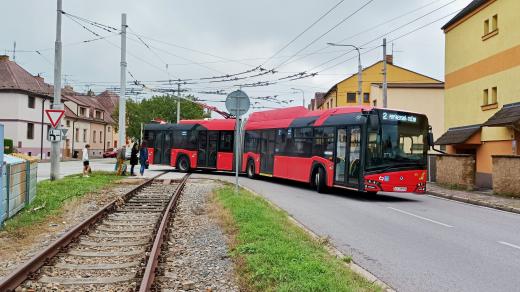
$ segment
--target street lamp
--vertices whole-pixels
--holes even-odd
[[[303,103],[303,107],[306,107],[305,103],[305,99],[304,92],[302,89],[294,88],[290,88],[293,90],[301,91],[302,95]]]
[[[362,70],[360,48],[354,45],[347,44],[343,44],[327,43],[328,45],[333,46],[340,46],[351,47],[355,49],[357,51],[358,55],[358,90],[359,102],[358,100],[359,105],[362,105]]]

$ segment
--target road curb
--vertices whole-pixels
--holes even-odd
[[[379,286],[386,292],[393,292],[397,291],[376,276],[364,268],[354,262],[352,259],[349,263],[344,264],[354,272],[364,278],[370,282]],[[269,200],[248,187],[240,186],[242,189],[246,190],[254,195],[259,197],[265,200],[270,205],[276,209],[285,212],[288,216],[289,220],[292,222],[315,240],[319,242],[322,238],[304,225],[304,224],[295,219],[292,215]],[[324,245],[328,253],[332,256],[341,259],[346,257],[346,255],[329,242]],[[218,180],[229,184],[229,182],[222,180],[218,179]]]
[[[503,205],[495,204],[484,201],[468,198],[445,194],[443,193],[431,191],[427,191],[427,193],[433,196],[439,197],[451,200],[457,201],[474,205],[486,207],[513,213],[520,214],[520,209],[518,208]]]

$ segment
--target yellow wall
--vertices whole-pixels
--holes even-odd
[[[462,22],[457,25],[450,27],[445,31],[446,45],[445,63],[446,77],[445,105],[446,111],[445,124],[446,128],[484,123],[505,104],[516,102],[520,102],[520,18],[517,13],[520,9],[520,0],[496,0]],[[491,128],[483,127],[482,132],[482,141],[497,141],[510,140],[514,138],[512,131],[506,128]],[[491,87],[497,87],[497,103],[494,109],[482,110],[484,89],[491,91]],[[491,23],[493,15],[498,15],[498,30],[496,35],[484,39],[484,22],[487,18]]]
[[[387,68],[387,83],[440,83],[440,81],[394,65],[388,63]],[[347,92],[357,93],[358,83],[357,74],[355,74],[337,84],[337,106],[355,105],[359,102],[347,103]],[[383,79],[382,73],[383,67],[383,62],[380,61],[363,70],[362,79],[363,82],[362,87],[363,92],[370,92],[372,83],[382,83]],[[336,93],[332,90],[327,96],[326,94],[324,106],[328,100],[336,97]],[[320,109],[325,109],[326,107],[321,106]],[[364,103],[367,105],[370,103]]]
[[[435,138],[439,138],[444,132],[444,90],[441,88],[436,89],[428,88],[388,88],[388,99],[387,97],[388,108],[425,114],[428,118],[429,123],[432,127],[432,130]],[[375,100],[378,106],[382,104],[382,89],[377,85],[372,85],[371,90],[371,104]]]

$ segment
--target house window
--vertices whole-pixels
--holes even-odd
[[[96,132],[94,129],[93,133],[92,142],[95,143],[96,141]]]
[[[95,118],[97,119],[101,119],[102,118],[101,115],[101,111],[96,111],[95,114]]]
[[[347,92],[347,103],[355,103],[356,101],[356,93],[349,92],[348,94]]]
[[[489,19],[486,19],[484,22],[484,35],[486,35],[490,32],[489,27]]]
[[[496,31],[498,28],[498,15],[496,14],[492,17],[492,21],[491,26],[492,30],[490,31]]]
[[[76,128],[75,131],[75,141],[78,142],[79,142],[79,135],[80,131],[79,133],[79,128]]]
[[[84,129],[83,132],[83,142],[87,142],[87,129]]]
[[[35,97],[33,96],[28,96],[28,108],[33,108],[34,110],[35,106]]]
[[[368,103],[370,102],[369,97],[370,99],[370,94],[368,93],[363,93],[363,101],[364,103]]]
[[[86,116],[86,108],[80,107],[80,116]]]
[[[489,91],[488,89],[484,89],[483,92],[483,99],[482,103],[483,105],[487,105],[489,102],[488,103],[489,99]]]
[[[109,126],[108,125],[107,130],[110,134],[111,130],[111,127]]]
[[[34,139],[34,123],[27,123],[27,139],[32,139],[30,140]]]
[[[66,126],[69,127],[70,127],[70,120],[67,120],[66,122]]]
[[[103,142],[103,138],[102,137],[103,133],[101,130],[99,133],[99,142],[102,143]]]
[[[110,147],[111,144],[109,140],[107,143],[107,148],[111,148]]]
[[[491,104],[496,104],[497,102],[497,87],[492,87],[491,102]]]

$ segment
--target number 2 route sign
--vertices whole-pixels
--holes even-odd
[[[56,128],[59,124],[60,121],[63,116],[65,111],[64,110],[54,109],[48,109],[46,110],[45,111],[47,116],[53,128]]]

